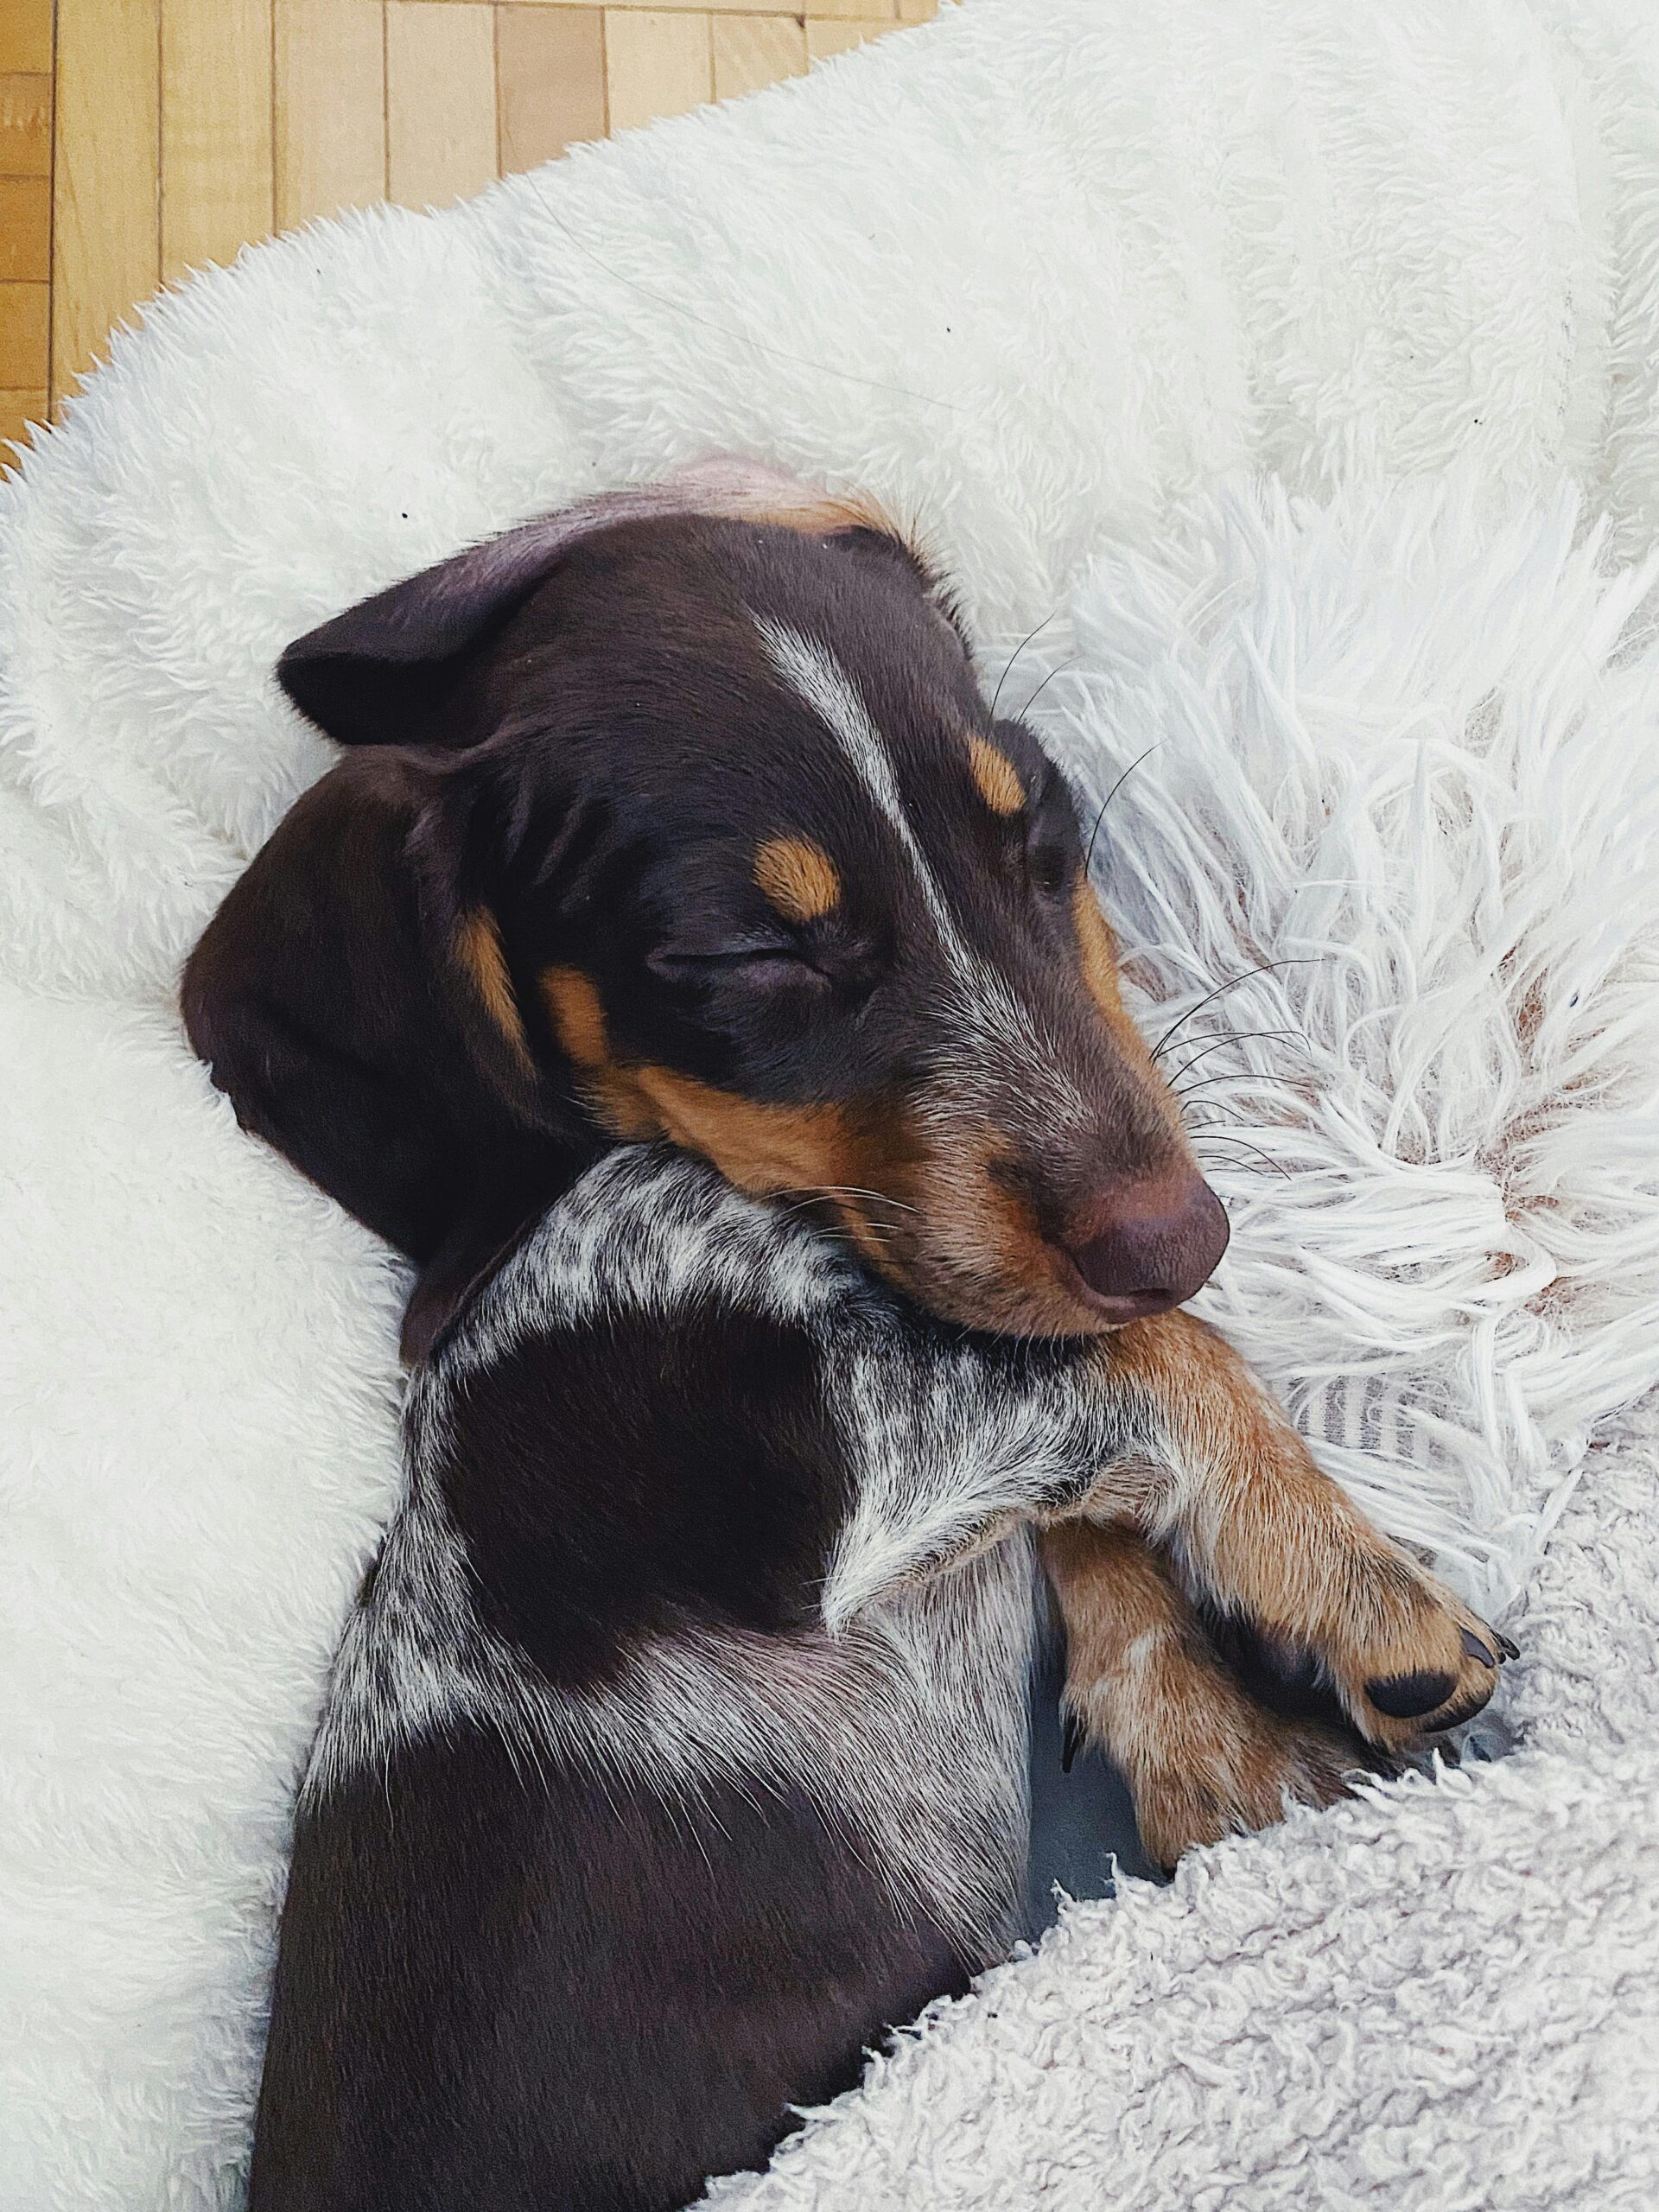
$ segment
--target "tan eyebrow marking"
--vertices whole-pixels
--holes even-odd
[[[840,899],[842,885],[835,865],[819,846],[804,837],[785,836],[766,840],[756,851],[753,879],[771,904],[792,921],[806,922],[831,912]]]
[[[486,908],[478,908],[463,916],[456,928],[454,947],[457,960],[468,976],[493,1025],[500,1031],[517,1057],[528,1066],[531,1057],[502,948],[499,925],[494,914]]]
[[[610,1059],[604,1014],[597,989],[589,977],[576,969],[556,966],[544,970],[540,979],[543,993],[559,1040],[566,1053],[582,1068],[602,1068]]]
[[[1005,753],[976,734],[969,738],[969,766],[976,785],[988,807],[996,814],[1007,817],[1020,811],[1026,804],[1026,793],[1014,767]]]

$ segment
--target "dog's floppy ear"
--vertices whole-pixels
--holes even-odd
[[[369,599],[299,639],[281,658],[279,678],[295,704],[350,751],[294,808],[223,904],[186,967],[181,1001],[189,1037],[247,1128],[266,1139],[353,1214],[423,1265],[422,1287],[404,1333],[415,1349],[494,1249],[592,1159],[604,1141],[576,1102],[574,1075],[542,1015],[524,1010],[493,906],[507,862],[491,811],[512,805],[456,735],[448,708],[470,661],[574,547],[610,525],[693,514],[836,532],[866,524],[865,514],[818,490],[746,464],[718,463],[645,488],[600,497],[467,551]]]
[[[224,902],[186,966],[181,1000],[189,1037],[247,1128],[267,1140],[356,1217],[428,1268],[465,1227],[471,1236],[508,1232],[592,1156],[594,1146],[532,1053],[494,913],[468,881],[476,875],[477,796],[460,762],[395,752],[350,753],[296,805]]]
[[[446,734],[445,706],[466,659],[491,639],[571,550],[601,531],[622,524],[692,513],[726,519],[772,522],[800,529],[844,529],[867,524],[871,518],[861,505],[751,463],[726,461],[685,470],[658,483],[598,496],[474,547],[364,601],[290,644],[278,661],[277,677],[294,704],[327,734],[345,745],[442,741]]]

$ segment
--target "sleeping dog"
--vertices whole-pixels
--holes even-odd
[[[243,1121],[413,1259],[405,1496],[347,1628],[301,1797],[253,2157],[253,2212],[667,2212],[711,2174],[761,2162],[798,2106],[850,2083],[866,2045],[1007,1947],[1025,1851],[1023,1713],[1039,1554],[1067,1627],[1069,1713],[1123,1766],[1158,1856],[1339,1794],[1358,1745],[1395,1754],[1478,1710],[1493,1687],[1501,1640],[1350,1506],[1224,1344],[1179,1309],[1221,1256],[1226,1221],[1190,1157],[1177,1109],[1125,1011],[1066,785],[1027,731],[987,711],[958,624],[934,576],[878,514],[757,472],[716,468],[536,523],[384,593],[291,646],[278,671],[290,698],[345,749],[231,893],[186,971],[188,1031]],[[1268,1709],[1222,1662],[1230,1637],[1319,1685],[1350,1732]]]

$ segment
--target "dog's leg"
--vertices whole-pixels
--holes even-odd
[[[1410,1556],[1374,1528],[1317,1465],[1287,1419],[1236,1354],[1202,1323],[1179,1312],[1122,1329],[1102,1351],[1116,1441],[1080,1510],[1088,1522],[1128,1526],[1166,1554],[1186,1594],[1253,1636],[1287,1676],[1306,1674],[1331,1691],[1358,1734],[1383,1754],[1404,1753],[1478,1712],[1491,1694],[1506,1643]],[[1073,1643],[1074,1707],[1111,1749],[1135,1730],[1122,1679],[1135,1640],[1111,1624],[1116,1605],[1145,1610],[1147,1626],[1177,1624],[1170,1606],[1154,1620],[1160,1586],[1173,1601],[1176,1586],[1122,1547],[1096,1551],[1062,1541],[1061,1596]],[[1166,1708],[1178,1707],[1197,1681],[1175,1637],[1151,1676]],[[1112,1684],[1096,1698],[1081,1695],[1082,1684],[1096,1675]],[[1162,1845],[1181,1840],[1177,1821]],[[1201,1786],[1224,1798],[1213,1777]]]
[[[1064,1709],[1068,1743],[1075,1732],[1102,1747],[1121,1768],[1133,1795],[1142,1840],[1152,1859],[1171,1866],[1186,1849],[1240,1830],[1262,1827],[1282,1818],[1287,1799],[1322,1806],[1344,1794],[1344,1774],[1363,1762],[1354,1739],[1314,1720],[1287,1719],[1258,1703],[1222,1662],[1170,1568],[1134,1528],[1072,1520],[1043,1532],[1040,1553],[1065,1624],[1068,1647]]]

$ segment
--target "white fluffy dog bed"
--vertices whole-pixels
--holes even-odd
[[[1659,2202],[1656,1422],[1629,1408],[1659,1372],[1659,655],[1643,613],[1659,529],[1659,70],[1646,6],[1603,0],[1475,0],[1359,10],[1333,0],[987,0],[730,112],[660,126],[429,219],[385,210],[264,249],[163,305],[0,499],[0,1495],[5,1529],[0,1836],[0,2202],[10,2212],[180,2212],[237,2202],[292,1785],[344,1606],[396,1489],[397,1270],[371,1239],[239,1131],[184,1046],[172,1000],[180,961],[225,888],[326,756],[268,681],[277,648],[321,615],[474,537],[590,489],[732,448],[883,496],[956,575],[989,658],[1058,612],[1007,681],[1073,766],[1101,796],[1156,741],[1112,801],[1098,860],[1166,1027],[1236,969],[1281,960],[1179,1032],[1288,1031],[1211,1051],[1214,1167],[1238,1230],[1212,1308],[1276,1380],[1335,1469],[1520,1637],[1503,1714],[1520,1751],[1195,1857],[1172,1885],[1071,1910],[1042,1946],[937,2014],[723,2206],[854,2208],[1641,2208]]]

